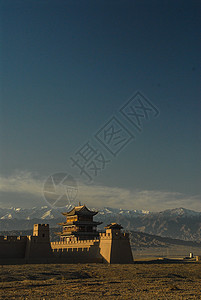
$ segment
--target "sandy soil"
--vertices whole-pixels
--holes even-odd
[[[100,299],[104,298],[113,299],[183,299],[201,299],[201,263],[175,261],[174,263],[162,261],[139,261],[131,265],[74,264],[29,265],[0,266],[0,299]]]

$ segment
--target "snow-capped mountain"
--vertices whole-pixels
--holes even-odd
[[[159,213],[161,214],[168,217],[173,216],[191,217],[195,217],[200,215],[201,213],[201,212],[197,212],[192,210],[187,209],[180,207],[182,208],[169,209]]]
[[[39,219],[43,220],[56,219],[61,217],[61,212],[65,211],[69,211],[72,207],[70,205],[66,207],[54,209],[47,206],[40,207],[26,208],[28,209],[10,207],[12,208],[0,208],[0,220],[11,219],[19,219],[17,220],[24,219],[28,220],[35,219]],[[120,216],[124,216],[130,218],[135,218],[141,216],[154,216],[171,218],[174,217],[197,217],[201,215],[201,212],[198,212],[191,210],[183,208],[170,209],[159,212],[151,212],[147,210],[130,210],[106,207],[102,208],[89,208],[99,212],[100,218],[104,216],[113,216],[115,217]]]
[[[43,219],[41,220],[50,219],[56,219],[61,217],[61,212],[70,210],[73,207],[69,206],[65,208],[61,208],[53,209],[47,206],[42,206],[44,207],[34,207],[30,209],[16,208],[13,207],[9,208],[0,208],[0,219],[25,219],[29,220],[34,219]],[[150,213],[149,211],[139,210],[127,210],[112,208],[101,208],[103,209],[92,208],[92,210],[98,210],[100,215],[105,215],[116,216],[120,214],[123,215],[130,217],[135,217],[141,215],[145,215]]]
[[[62,209],[52,209],[47,206],[42,206],[44,207],[34,207],[30,209],[16,208],[13,207],[9,208],[0,208],[0,218],[1,220],[6,219],[19,219],[17,220],[24,219],[28,220],[35,219],[39,219],[43,220],[48,219],[55,219],[60,217]],[[70,208],[68,207],[65,209],[67,210]]]
[[[197,212],[189,209],[181,208],[171,209],[160,212],[151,212],[144,210],[129,210],[105,207],[100,209],[90,208],[90,209],[99,211],[94,220],[104,222],[99,228],[102,229],[111,222],[116,222],[121,224],[125,230],[130,230],[143,232],[149,234],[194,241],[201,241],[201,212]],[[58,226],[57,224],[65,220],[65,219],[61,212],[68,211],[73,207],[70,207],[55,209],[45,206],[42,207],[35,207],[31,209],[13,208],[6,209],[0,208],[0,231],[10,230],[17,229],[15,230],[31,229],[35,223],[48,223],[52,227]]]
[[[140,215],[146,215],[150,213],[149,211],[141,210],[131,210],[119,209],[106,207],[104,208],[98,209],[94,208],[93,210],[97,210],[99,211],[99,215],[107,215],[114,216],[121,215],[129,217],[136,217]]]

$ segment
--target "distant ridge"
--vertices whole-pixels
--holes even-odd
[[[159,212],[152,212],[145,210],[133,210],[121,209],[105,207],[105,208],[98,209],[99,213],[94,219],[103,221],[103,225],[100,229],[111,222],[121,223],[125,230],[142,232],[163,237],[167,237],[189,241],[201,242],[201,212],[198,212],[180,207],[181,208],[170,209]],[[4,208],[0,208],[0,231],[7,231],[15,229],[18,230],[27,229],[31,229],[34,223],[49,223],[51,227],[55,227],[58,223],[63,221],[63,217],[60,212],[67,211],[72,207],[68,207],[60,209],[52,209],[46,206],[41,207],[35,207],[31,209],[13,208],[6,209]],[[95,211],[98,208],[94,208]]]
[[[186,241],[178,239],[174,239],[167,237],[162,237],[141,232],[135,231],[130,231],[130,233],[131,245],[133,249],[144,248],[151,248],[149,247],[156,248],[160,248],[172,246],[172,245],[198,247],[201,249],[201,242],[190,241]],[[0,231],[0,235],[5,235],[5,236],[9,235],[13,235],[17,236],[22,235],[30,235],[32,234],[32,230],[13,230],[9,231]],[[50,237],[51,241],[55,241],[59,239],[58,236],[55,235],[55,231],[57,231],[57,227],[50,228]]]

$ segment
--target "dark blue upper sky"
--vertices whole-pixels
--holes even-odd
[[[96,184],[113,186],[131,189],[154,190],[163,190],[193,195],[200,193],[200,102],[199,98],[200,84],[200,20],[200,1],[122,1],[61,1],[26,0],[5,1],[1,0],[1,44],[0,48],[1,62],[1,142],[0,163],[2,176],[10,176],[15,170],[37,173],[44,177],[55,172],[69,172],[70,158],[80,146],[92,138],[97,131],[111,116],[119,114],[118,110],[135,91],[140,90],[160,110],[160,116],[146,123],[141,134],[120,117],[124,125],[132,131],[136,139],[123,150],[108,166],[95,180]],[[75,173],[79,176],[78,170],[74,169]]]

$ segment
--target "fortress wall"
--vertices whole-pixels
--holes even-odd
[[[30,260],[37,259],[39,263],[39,261],[44,261],[44,258],[50,258],[52,254],[52,250],[50,244],[50,242],[46,239],[42,237],[34,236],[19,236],[21,237],[14,236],[2,237],[1,235],[0,240],[0,263],[7,263],[11,262],[14,263],[20,262],[18,263],[28,262],[32,261]]]
[[[6,236],[8,237],[1,236],[0,239],[0,260],[7,259],[12,259],[17,258],[19,259],[24,258],[25,254],[27,241],[27,237],[25,236],[19,236],[21,237],[13,236]]]
[[[118,228],[106,229],[106,233],[100,233],[99,239],[62,242],[54,242],[50,243],[49,234],[49,226],[46,224],[35,224],[34,227],[33,236],[7,236],[9,237],[0,236],[0,263],[4,264],[5,263],[100,263],[104,262],[111,263],[132,263],[133,259],[129,239],[129,233],[122,233]]]
[[[122,239],[120,236],[119,239],[113,239],[112,243],[111,252],[111,259],[110,263],[117,263],[126,264],[133,263],[133,258],[131,249],[129,239]]]
[[[26,252],[25,256],[27,260],[37,259],[38,260],[46,258],[50,258],[52,255],[52,251],[49,239],[41,237],[42,236],[28,236],[27,246],[26,248]]]
[[[65,262],[68,263],[77,263],[102,262],[102,257],[100,256],[99,247],[99,241],[95,240],[86,240],[88,241],[68,242],[70,243],[61,242],[57,242],[51,243],[53,254],[54,259],[60,260]]]
[[[111,259],[111,251],[112,243],[112,239],[110,235],[111,234],[107,235],[105,234],[107,233],[103,233],[101,234],[100,243],[100,255],[103,257],[103,261],[106,263],[110,263]]]

